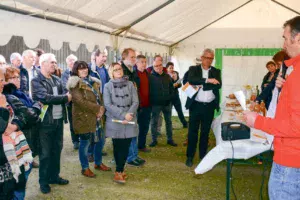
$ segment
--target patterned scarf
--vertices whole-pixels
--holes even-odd
[[[103,130],[102,132],[103,122],[102,123],[101,119],[97,119],[96,127],[96,131],[93,136],[92,139],[93,141],[91,142],[95,143],[99,141],[101,137],[104,137]],[[101,105],[100,97],[98,92],[96,91],[92,85],[94,83],[91,79],[89,75],[87,78],[81,80],[87,85],[87,86],[91,88],[92,91],[96,97],[96,101],[98,105]]]
[[[14,177],[18,183],[18,177],[21,173],[20,166],[24,165],[25,171],[29,170],[29,164],[32,163],[33,159],[31,151],[24,135],[21,131],[17,131],[19,132],[14,132],[9,135],[8,136],[3,134],[2,137],[4,153],[7,159]]]

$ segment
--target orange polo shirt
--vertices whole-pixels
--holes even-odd
[[[286,80],[283,86],[280,94],[276,111],[275,118],[273,119],[265,117],[259,116],[257,118],[254,125],[256,129],[262,130],[274,136],[274,156],[273,160],[278,164],[288,167],[300,168],[300,55],[285,61],[286,66],[293,66],[293,70]]]

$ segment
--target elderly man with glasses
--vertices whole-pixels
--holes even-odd
[[[72,97],[70,94],[64,94],[63,85],[61,79],[52,75],[55,70],[56,63],[56,59],[54,55],[50,53],[41,55],[40,60],[41,69],[37,76],[32,81],[32,96],[35,101],[41,102],[44,106],[43,108],[42,119],[39,132],[40,138],[40,154],[39,183],[41,192],[45,194],[51,191],[49,184],[67,185],[70,181],[63,179],[59,176],[60,172],[60,158],[63,145],[63,123],[67,118],[65,104],[71,101]]]
[[[214,59],[214,51],[210,49],[205,49],[201,57],[202,64],[195,66],[191,66],[184,76],[183,84],[189,82],[189,84],[195,87],[198,87],[198,91],[192,98],[188,98],[186,104],[186,109],[189,109],[189,118],[188,137],[187,156],[186,165],[191,168],[193,164],[193,159],[195,154],[198,141],[198,134],[200,125],[201,123],[201,129],[199,147],[199,156],[202,160],[206,154],[208,145],[209,134],[215,110],[219,110],[219,90],[221,87],[221,74],[220,70],[215,68],[211,66]]]

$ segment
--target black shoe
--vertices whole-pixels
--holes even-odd
[[[108,155],[107,152],[102,151],[102,156],[107,156]]]
[[[46,185],[40,185],[40,190],[43,194],[47,194],[51,192],[51,188],[48,184]]]
[[[134,160],[130,162],[127,162],[128,165],[132,166],[137,167],[141,166],[141,162],[140,164],[137,160]]]
[[[151,152],[151,149],[144,147],[146,148],[139,148],[139,151],[142,152],[147,153]]]
[[[167,143],[167,144],[175,147],[178,146],[173,140],[169,140]]]
[[[52,184],[65,185],[69,184],[69,181],[60,177],[56,180],[51,180],[50,179],[49,184]]]
[[[94,162],[94,158],[93,155],[89,155],[88,158],[88,162]]]
[[[191,167],[193,166],[193,159],[191,158],[187,158],[186,163],[185,162],[186,166]]]
[[[146,161],[143,159],[139,157],[137,157],[136,161],[137,161],[141,164],[143,165]]]
[[[79,142],[74,142],[73,144],[73,148],[74,150],[78,150],[79,148]]]
[[[32,164],[32,168],[39,168],[39,163],[38,163],[35,161],[33,161]]]
[[[149,146],[151,147],[155,147],[157,145],[157,141],[153,141]]]

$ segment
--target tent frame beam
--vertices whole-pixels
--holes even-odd
[[[285,8],[286,9],[287,9],[299,15],[300,15],[300,12],[297,11],[279,2],[275,0],[270,0],[273,2]]]
[[[147,18],[157,12],[171,3],[175,1],[176,0],[168,0],[168,1],[159,6],[142,16],[134,21],[128,25],[119,29],[118,29],[111,34],[113,34],[118,36],[119,35],[124,32],[128,30],[133,26]]]
[[[227,16],[243,7],[253,1],[254,0],[250,0],[246,2],[238,7],[227,13],[223,15],[217,19],[208,24],[194,32],[187,36],[181,39],[175,43],[169,46],[172,48],[173,48],[181,42],[187,39],[201,31],[211,25],[226,17]]]
[[[26,15],[37,18],[47,20],[64,24],[81,28],[98,32],[107,34],[112,35],[109,31],[107,31],[97,28],[89,26],[77,24],[69,21],[56,18],[55,17],[45,16],[41,14],[34,13],[24,10],[11,7],[2,5],[0,3],[0,10],[17,13],[19,14]],[[157,42],[145,40],[129,36],[126,36],[126,38],[132,39],[134,40],[141,41],[164,46],[169,47],[168,45]]]

